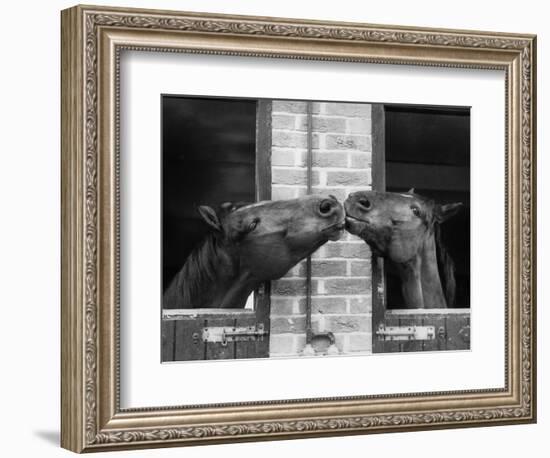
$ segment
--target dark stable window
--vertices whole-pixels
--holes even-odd
[[[440,203],[462,202],[465,206],[460,212],[442,225],[442,239],[455,264],[456,294],[454,308],[468,308],[470,304],[470,108],[390,106],[385,105],[385,174],[386,190],[392,192],[403,192],[415,187],[415,193],[431,198]],[[391,265],[385,268],[386,284],[386,301],[388,309],[399,309],[404,307],[399,278],[392,272]]]
[[[201,219],[197,211],[198,205],[208,205],[214,208],[224,202],[254,202],[256,193],[255,179],[256,157],[256,100],[208,98],[163,95],[162,100],[162,274],[163,291],[167,287],[175,274],[180,270],[191,251],[207,233],[207,226]]]

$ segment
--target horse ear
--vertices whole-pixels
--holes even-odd
[[[407,194],[414,195],[415,191],[414,187],[413,189],[412,187],[411,190],[410,188],[408,192],[407,190]]]
[[[199,206],[198,209],[199,213],[204,221],[211,227],[217,231],[221,231],[222,230],[220,221],[215,211],[211,207],[207,206]]]
[[[435,213],[436,220],[440,223],[442,223],[458,213],[463,206],[463,203],[450,203],[452,204],[437,205]]]

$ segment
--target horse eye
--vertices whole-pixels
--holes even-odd
[[[257,227],[259,220],[254,220],[253,223],[252,221],[248,227],[248,232],[252,232]]]
[[[414,215],[418,217],[420,216],[420,210],[419,208],[415,206],[411,206],[411,209]]]

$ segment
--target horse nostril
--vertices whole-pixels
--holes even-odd
[[[329,213],[332,209],[332,202],[329,200],[326,200],[322,201],[319,207],[319,210],[321,214],[325,215]]]
[[[364,198],[362,198],[358,200],[359,207],[360,206],[367,210],[371,208],[371,203],[368,199]]]

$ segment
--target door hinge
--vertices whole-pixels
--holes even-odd
[[[222,346],[226,346],[228,342],[247,341],[263,341],[264,337],[270,334],[264,328],[264,324],[259,324],[254,326],[232,327],[205,327],[202,331],[202,341],[205,343],[221,343]]]
[[[379,340],[386,341],[406,341],[429,340],[435,340],[435,326],[388,326],[380,325],[376,333]]]

